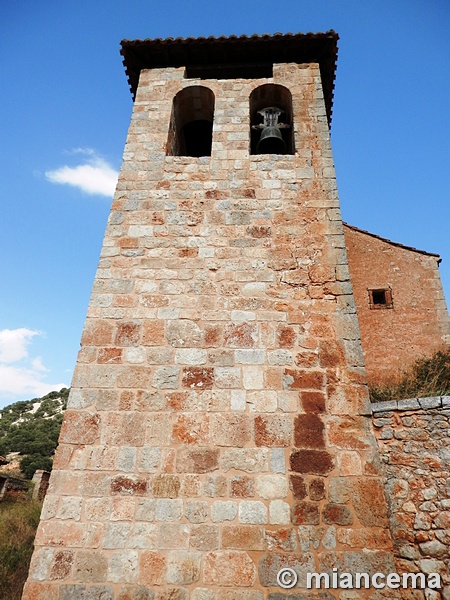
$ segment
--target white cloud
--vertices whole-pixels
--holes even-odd
[[[83,154],[87,156],[84,163],[73,167],[66,165],[54,170],[45,172],[46,178],[51,182],[76,187],[88,194],[112,197],[114,193],[118,177],[118,172],[105,160],[97,155],[93,149],[87,148],[76,148],[71,151],[71,154]]]
[[[97,155],[96,154],[95,150],[91,148],[86,148],[78,147],[64,152],[67,154],[83,154],[93,156]]]
[[[34,371],[49,371],[49,369],[42,363],[42,359],[38,356],[31,361],[31,365]]]
[[[27,357],[28,355],[27,347],[34,336],[39,335],[40,332],[24,328],[21,328],[12,330],[8,329],[0,330],[0,363],[12,363]]]
[[[33,397],[45,395],[51,391],[67,387],[67,383],[54,383],[43,381],[48,370],[43,363],[41,357],[29,358],[28,347],[34,337],[43,333],[35,330],[24,328],[6,329],[0,330],[0,397],[13,401],[12,396]]]
[[[48,383],[41,380],[42,373],[34,370],[20,367],[5,365],[0,365],[0,395],[4,396],[8,394],[12,396],[29,396],[29,399],[36,397],[42,396],[52,391],[58,391],[64,387],[68,387],[67,383]],[[12,403],[15,398],[11,398]]]

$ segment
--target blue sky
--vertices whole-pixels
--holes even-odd
[[[442,255],[441,275],[448,299],[450,295],[449,185],[450,171],[450,5],[447,0],[246,0],[242,1],[186,0],[106,0],[48,1],[3,0],[0,5],[0,189],[2,204],[0,226],[0,407],[15,401],[32,398],[70,384],[117,173],[119,169],[133,103],[118,50],[121,39],[300,32],[336,30],[340,36],[332,129],[332,139],[343,217],[347,222],[405,244]]]

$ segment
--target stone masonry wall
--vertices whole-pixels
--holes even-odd
[[[67,409],[23,599],[30,600],[271,600],[338,597],[338,593],[283,592],[276,584],[277,570],[287,565],[299,571],[299,587],[305,587],[305,572],[331,569],[392,572],[394,566],[379,455],[371,428],[365,372],[349,275],[328,129],[318,65],[275,64],[273,80],[196,80],[184,78],[183,67],[142,71],[123,163],[104,242]],[[257,86],[273,82],[288,87],[293,96],[295,156],[249,156],[249,95]],[[212,157],[197,158],[165,156],[173,96],[189,85],[205,85],[215,94]],[[345,597],[378,599],[385,596],[371,589]]]
[[[428,590],[426,598],[432,600],[450,600],[450,397],[439,397],[373,404],[373,423],[387,477],[387,492],[391,511],[390,522],[396,559],[397,572],[441,573],[443,585],[441,592]],[[420,592],[410,592],[408,598],[423,598]]]
[[[397,376],[417,358],[431,355],[450,342],[450,322],[439,272],[437,256],[406,248],[348,226],[344,228],[351,279],[357,311],[368,381],[371,386],[388,382]],[[393,309],[371,309],[369,302],[368,288],[392,288]]]

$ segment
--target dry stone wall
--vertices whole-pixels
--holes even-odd
[[[394,566],[379,454],[371,428],[364,365],[348,269],[319,65],[275,64],[273,80],[189,80],[181,67],[142,71],[121,171],[102,250],[79,355],[24,598],[28,600],[90,600],[111,598],[123,600],[293,600],[317,597],[305,591],[283,592],[275,580],[280,567],[290,566],[299,573],[299,587],[304,589],[306,572],[332,570],[393,572]],[[295,156],[249,156],[249,98],[253,89],[268,82],[287,86],[293,96]],[[212,156],[199,158],[165,156],[173,98],[183,87],[205,85],[215,94]],[[378,599],[385,596],[371,588],[344,597]],[[341,592],[331,590],[318,595],[321,599],[344,598]]]
[[[386,490],[390,507],[390,522],[398,572],[420,573],[440,573],[444,588],[440,591],[427,590],[426,598],[432,600],[449,600],[450,594],[450,397],[435,397],[373,404],[373,423],[387,478]],[[421,592],[405,591],[405,598],[424,598]]]

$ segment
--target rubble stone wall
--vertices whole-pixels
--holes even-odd
[[[450,396],[373,404],[373,423],[387,478],[386,490],[390,507],[390,524],[393,537],[397,568],[397,572],[440,573],[444,586],[440,592],[428,590],[427,599],[450,600],[450,422]]]

